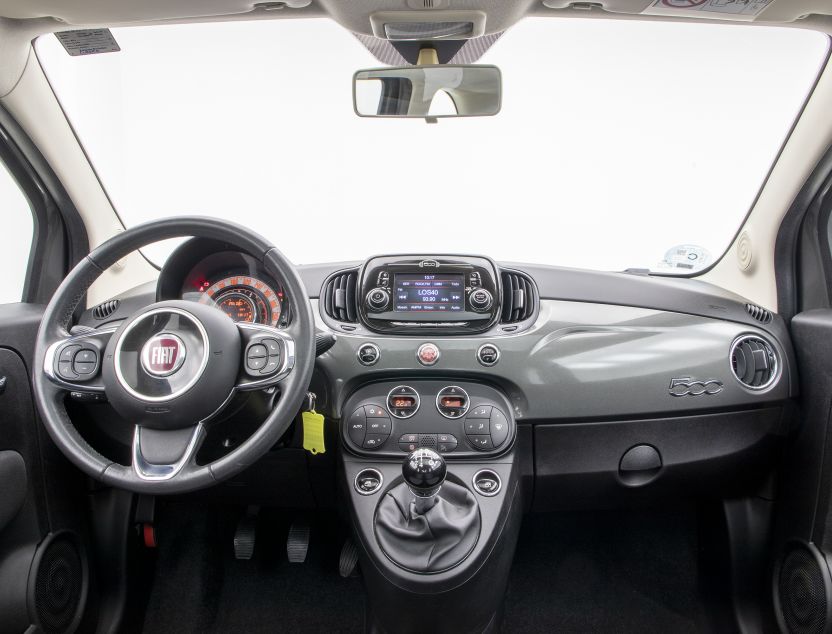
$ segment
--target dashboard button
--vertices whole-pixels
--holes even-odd
[[[388,414],[384,408],[378,405],[373,404],[365,406],[365,413],[368,418],[388,418]]]
[[[469,419],[471,418],[465,420],[465,433],[471,435],[475,435],[490,434],[490,426],[489,419]]]
[[[493,302],[493,298],[490,292],[481,288],[479,288],[470,293],[469,300],[471,306],[475,311],[482,312],[488,310],[491,306]]]
[[[366,418],[363,406],[359,407],[349,418],[347,422],[348,434],[351,440],[357,445],[362,446],[366,432]]]
[[[375,344],[369,343],[365,343],[357,350],[357,356],[360,363],[367,366],[373,365],[379,361],[380,357],[380,350]]]
[[[467,419],[478,418],[490,418],[491,414],[492,408],[491,406],[482,406],[473,407],[467,415]]]
[[[500,351],[494,344],[484,344],[477,350],[477,359],[481,365],[488,367],[496,365],[500,358]]]
[[[493,449],[493,446],[491,438],[489,435],[469,435],[467,437],[472,446],[479,450],[486,450]]]
[[[366,449],[376,449],[384,444],[388,436],[381,434],[367,434],[363,442],[362,447]]]
[[[439,348],[434,343],[425,343],[420,346],[417,351],[417,358],[420,363],[425,366],[432,366],[438,361],[441,355]]]
[[[391,428],[391,423],[389,418],[373,418],[367,417],[367,431],[371,434],[380,434],[389,435]]]
[[[437,434],[437,448],[440,453],[446,453],[454,451],[458,444],[458,442],[455,436],[448,434]]]
[[[508,437],[508,421],[505,415],[501,411],[495,408],[492,411],[490,418],[490,432],[494,447],[499,447],[505,442]]]

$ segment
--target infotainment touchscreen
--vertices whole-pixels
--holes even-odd
[[[461,312],[465,311],[464,300],[464,274],[394,274],[395,293],[394,298],[394,310],[398,312]]]

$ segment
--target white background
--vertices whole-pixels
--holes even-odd
[[[503,77],[503,111],[495,117],[439,121],[360,119],[352,112],[351,79],[355,69],[380,65],[352,35],[329,20],[290,20],[114,29],[123,52],[70,58],[51,34],[38,40],[38,55],[126,225],[173,214],[198,213],[234,219],[265,234],[296,263],[337,261],[395,252],[480,252],[498,259],[615,270],[631,267],[656,267],[670,247],[684,243],[701,245],[718,257],[734,236],[815,79],[828,46],[828,37],[805,30],[713,25],[534,18],[514,26],[480,61],[500,66]],[[149,252],[158,260],[164,259],[170,245]]]

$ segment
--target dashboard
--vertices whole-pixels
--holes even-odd
[[[657,491],[721,490],[757,477],[769,467],[790,427],[788,402],[797,394],[794,354],[784,319],[726,291],[695,280],[497,262],[485,256],[428,254],[372,256],[361,262],[298,266],[321,335],[331,343],[319,352],[310,390],[317,395],[317,410],[336,423],[341,447],[354,460],[398,459],[414,446],[435,447],[451,461],[506,460],[519,451],[523,464],[534,465],[535,504],[542,509],[591,500],[614,503],[662,464]],[[271,278],[256,259],[213,240],[195,239],[182,244],[167,261],[154,288],[142,287],[107,304],[115,307],[105,312],[100,305],[87,311],[80,323],[94,327],[115,323],[154,301],[179,299],[212,305],[238,322],[254,322],[284,329],[291,324],[291,303],[280,280]],[[650,463],[633,470],[631,452]]]

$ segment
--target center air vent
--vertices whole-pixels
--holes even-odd
[[[762,338],[751,335],[741,337],[735,341],[731,349],[731,365],[735,376],[745,386],[755,390],[761,390],[770,386],[777,379],[777,356],[772,346]]]
[[[533,316],[537,302],[537,295],[534,283],[527,275],[513,271],[502,271],[501,275],[502,285],[502,312],[501,319],[502,323],[513,323],[525,321]]]
[[[358,272],[354,269],[352,270],[339,272],[327,279],[321,292],[320,303],[325,314],[334,319],[342,322],[357,323],[356,291]]]

